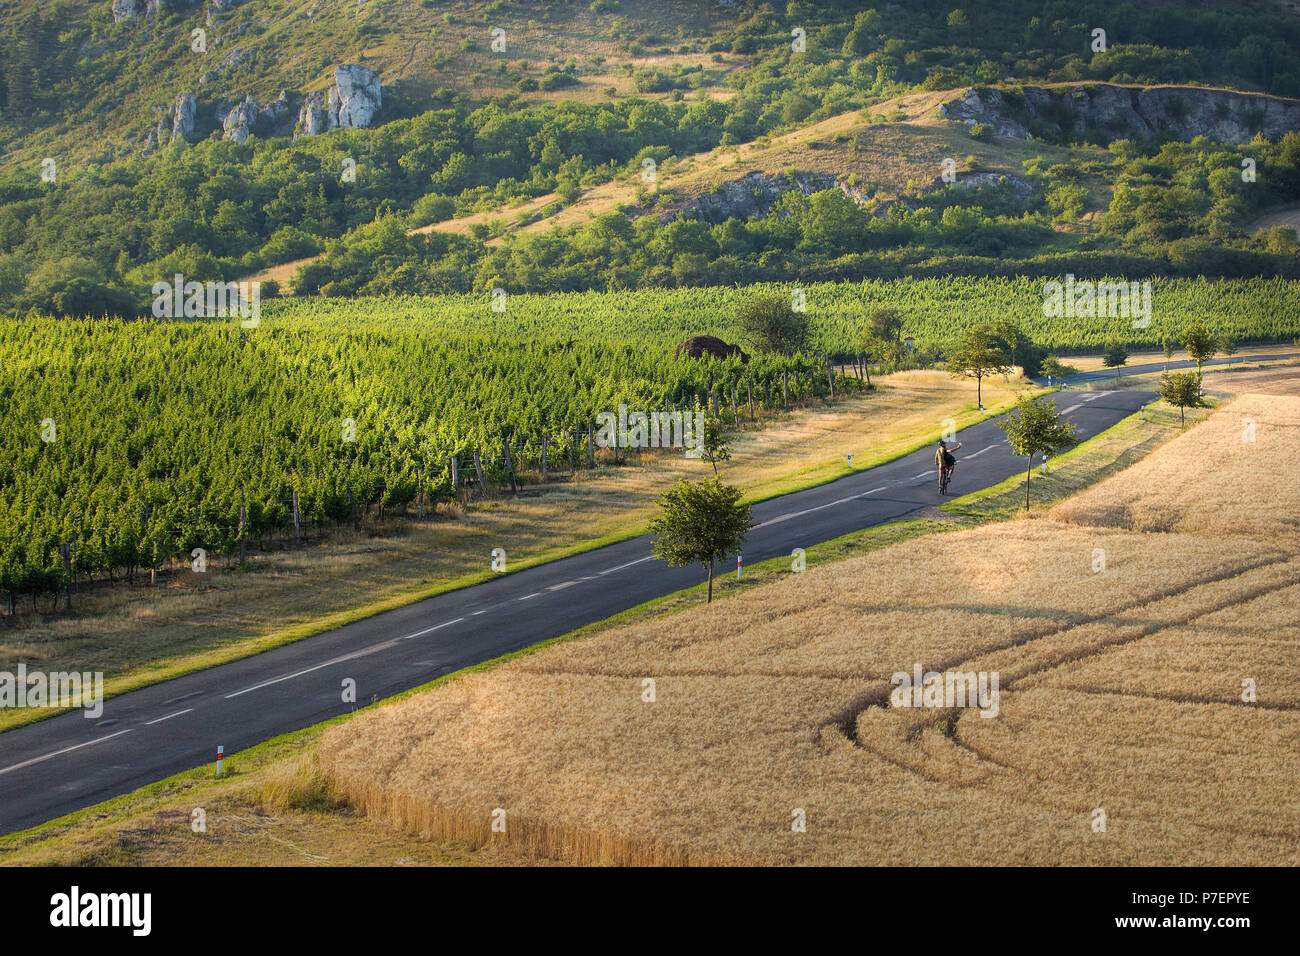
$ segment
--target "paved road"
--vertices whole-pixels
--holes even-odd
[[[1131,377],[1141,374],[1161,373],[1166,370],[1175,371],[1195,368],[1195,362],[1188,360],[1169,360],[1171,361],[1146,362],[1142,364],[1122,367],[1120,371],[1123,377]],[[1213,366],[1232,364],[1251,364],[1261,361],[1276,361],[1294,359],[1300,359],[1300,352],[1288,352],[1277,354],[1212,358],[1202,365]],[[1071,385],[1094,383],[1102,383],[1115,380],[1117,372],[1113,369],[1101,369],[1070,376],[1062,380],[1057,380],[1053,383]]]
[[[650,557],[650,538],[639,537],[418,602],[280,648],[112,698],[95,721],[75,711],[0,734],[0,834],[26,828],[214,760],[219,744],[228,754],[351,710],[342,700],[341,683],[348,677],[356,681],[356,699],[363,704],[604,618],[638,604],[701,582],[699,567],[671,568]],[[820,486],[759,503],[752,509],[759,524],[747,537],[745,561],[761,561],[881,523],[899,519],[940,503],[930,448]],[[1012,454],[994,420],[961,431],[959,461],[950,491],[957,495],[989,486],[1025,470],[1025,460]],[[1086,439],[1114,424],[1154,397],[1143,391],[1065,392],[1052,396]],[[870,448],[853,449],[864,457]]]

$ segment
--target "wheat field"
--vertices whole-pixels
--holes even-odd
[[[1300,859],[1297,740],[1300,736],[1300,506],[1287,465],[1300,425],[1300,398],[1246,395],[1142,462],[1038,517],[920,539],[796,574],[710,606],[556,645],[361,715],[326,734],[319,751],[324,771],[355,805],[410,832],[576,863],[939,864],[1296,864]],[[986,718],[977,707],[891,707],[892,673],[925,670],[998,673],[996,715]],[[1254,421],[1254,443],[1242,441],[1242,418]]]

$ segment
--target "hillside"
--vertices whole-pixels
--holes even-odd
[[[540,82],[548,66],[573,63],[572,82],[526,93],[521,103],[538,104],[559,99],[601,99],[636,92],[635,78],[618,67],[637,38],[660,41],[652,50],[637,46],[637,65],[652,70],[708,65],[706,86],[718,86],[740,58],[726,57],[718,64],[703,54],[701,41],[727,25],[723,7],[675,0],[625,0],[601,13],[575,3],[516,4],[403,0],[112,0],[61,3],[37,15],[59,32],[57,55],[77,67],[54,75],[49,90],[32,90],[46,114],[16,116],[5,110],[0,151],[8,160],[51,155],[99,164],[147,150],[160,115],[171,121],[178,98],[191,93],[197,106],[189,141],[223,135],[222,120],[231,106],[251,95],[263,114],[256,130],[263,136],[301,131],[300,111],[309,95],[326,91],[339,64],[355,63],[377,74],[389,101],[375,122],[411,115],[432,103],[460,97],[477,104],[516,89],[525,76]],[[20,3],[0,9],[0,30],[21,35],[34,11]],[[503,53],[491,50],[492,28],[508,29]],[[265,109],[283,95],[285,106],[272,123]],[[204,30],[203,50],[194,50],[193,30]]]
[[[595,101],[635,94],[654,98],[682,90],[704,90],[721,99],[745,91],[754,67],[794,69],[801,82],[777,88],[780,109],[790,115],[824,109],[836,86],[885,65],[891,82],[945,86],[1016,78],[1046,81],[1069,79],[1196,83],[1300,96],[1293,51],[1300,36],[1293,10],[1258,1],[1221,14],[1191,2],[1162,3],[1159,9],[1114,3],[1080,23],[1057,19],[1048,30],[1036,3],[1002,3],[997,10],[958,10],[932,1],[861,13],[854,4],[793,2],[781,10],[746,1],[691,3],[681,0],[598,0],[592,3],[441,0],[61,0],[47,7],[11,2],[0,9],[0,30],[12,38],[0,58],[0,151],[8,158],[51,156],[100,162],[141,149],[162,114],[188,93],[196,97],[195,137],[222,133],[221,114],[250,95],[259,106],[279,102],[285,108],[259,129],[261,135],[293,125],[306,96],[326,89],[338,64],[355,63],[374,71],[391,97],[383,120],[421,112],[430,99],[460,96],[471,107],[513,93],[521,106],[562,98]],[[1113,48],[1086,57],[1093,22],[1110,22]],[[1169,31],[1165,11],[1189,14],[1185,31]],[[803,51],[789,50],[795,29],[803,31]]]
[[[1293,96],[1300,94],[1300,21],[1267,3],[1213,12],[1191,3],[1110,4],[1077,12],[1111,24],[1111,46],[1098,49],[1085,21],[1043,21],[1038,4],[1015,0],[992,10],[954,10],[936,0],[865,12],[848,3],[704,3],[597,0],[589,4],[400,0],[68,1],[46,7],[0,6],[0,154],[10,162],[0,181],[0,309],[20,314],[143,314],[159,276],[204,280],[297,275],[295,293],[341,296],[504,289],[537,291],[955,274],[1295,275],[1300,269],[1292,230],[1250,231],[1254,219],[1300,199]],[[1170,31],[1167,12],[1184,12],[1188,28]],[[950,159],[954,189],[939,176]],[[1262,175],[1241,179],[1246,160]]]
[[[1294,737],[1299,553],[1292,525],[1300,506],[1283,454],[1300,430],[1300,397],[1247,395],[1135,466],[1042,517],[908,542],[761,586],[722,603],[554,646],[360,716],[323,737],[318,758],[340,792],[373,816],[432,837],[512,848],[571,861],[616,863],[1222,865],[1248,853],[1257,864],[1295,864],[1297,807],[1288,797]],[[995,692],[968,706],[900,707],[890,693],[913,670],[998,674]],[[1160,524],[1116,522],[1116,507],[1136,513],[1145,501],[1164,503]],[[1257,424],[1257,444],[1241,441],[1242,416]],[[505,835],[488,831],[497,807],[509,821]],[[1217,502],[1235,502],[1227,520],[1215,518]]]

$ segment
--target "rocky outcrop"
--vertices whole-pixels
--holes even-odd
[[[874,193],[828,174],[772,174],[753,172],[740,179],[723,183],[684,205],[679,203],[665,209],[660,215],[666,220],[681,212],[691,218],[714,223],[722,222],[729,218],[747,219],[767,216],[781,197],[792,190],[807,195],[836,187],[877,218],[886,216],[892,207],[901,204],[912,210],[921,205],[918,196],[905,196],[883,201],[876,200]],[[950,185],[939,177],[919,191],[918,195],[949,187],[972,189],[1002,185],[1008,186],[1016,199],[1023,201],[1033,193],[1033,187],[1027,180],[997,172],[962,171],[956,173],[956,181]]]
[[[194,0],[111,0],[111,6],[114,22],[150,17],[173,9],[177,9],[191,5]]]
[[[205,19],[206,26],[212,27],[218,15],[232,9],[236,4],[238,0],[211,0],[208,4]]]
[[[368,68],[354,64],[345,64],[336,69],[334,76],[335,82],[329,93],[329,107],[335,118],[336,126],[362,129],[369,126],[382,106],[382,90],[378,74]]]
[[[299,131],[294,135],[301,135],[314,136],[334,128],[335,124],[335,118],[325,107],[322,92],[316,91],[306,97],[300,109],[297,126]]]
[[[371,125],[382,106],[382,89],[378,73],[358,64],[343,64],[335,70],[333,84],[324,97],[318,92],[308,95],[301,109],[298,120],[299,135],[316,135],[339,127],[352,128],[365,128]]]
[[[1201,136],[1223,143],[1247,143],[1259,132],[1271,139],[1300,128],[1300,100],[1226,90],[1177,86],[1141,87],[1102,83],[1086,83],[1055,87],[1024,86],[1012,88],[972,87],[940,107],[941,115],[972,125],[982,122],[992,127],[996,135],[1020,138],[1103,141],[1168,136],[1182,141]]]
[[[156,106],[151,109],[156,114],[162,114],[155,125],[148,130],[141,148],[141,155],[149,155],[168,143],[178,138],[183,142],[193,139],[195,130],[196,102],[193,93],[188,91],[180,94],[171,106]]]
[[[180,94],[174,104],[171,136],[171,140],[179,139],[186,141],[190,140],[193,136],[195,128],[196,102],[193,92],[187,91]]]
[[[740,179],[722,183],[712,191],[696,198],[687,212],[694,218],[709,222],[722,222],[729,218],[749,219],[766,216],[781,196],[793,189],[808,195],[835,186],[835,177],[824,174],[796,174],[793,179],[784,175],[753,172]],[[670,210],[669,216],[676,214]]]
[[[279,126],[290,111],[291,104],[287,92],[282,90],[277,98],[260,108],[259,113],[266,118],[272,126]]]
[[[258,118],[258,110],[257,105],[252,95],[248,94],[240,101],[219,116],[222,126],[222,139],[240,143],[244,142],[253,131]]]

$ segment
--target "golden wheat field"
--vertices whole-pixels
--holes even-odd
[[[1040,517],[907,542],[780,580],[707,607],[563,643],[356,717],[324,737],[319,759],[338,787],[366,812],[427,836],[505,845],[538,856],[593,863],[924,864],[1295,864],[1300,861],[1300,534],[1291,459],[1300,437],[1300,398],[1247,394],[1143,461]],[[980,707],[891,707],[891,674],[924,671],[998,674],[998,694]],[[1254,422],[1254,443],[1242,441],[1242,418]]]

